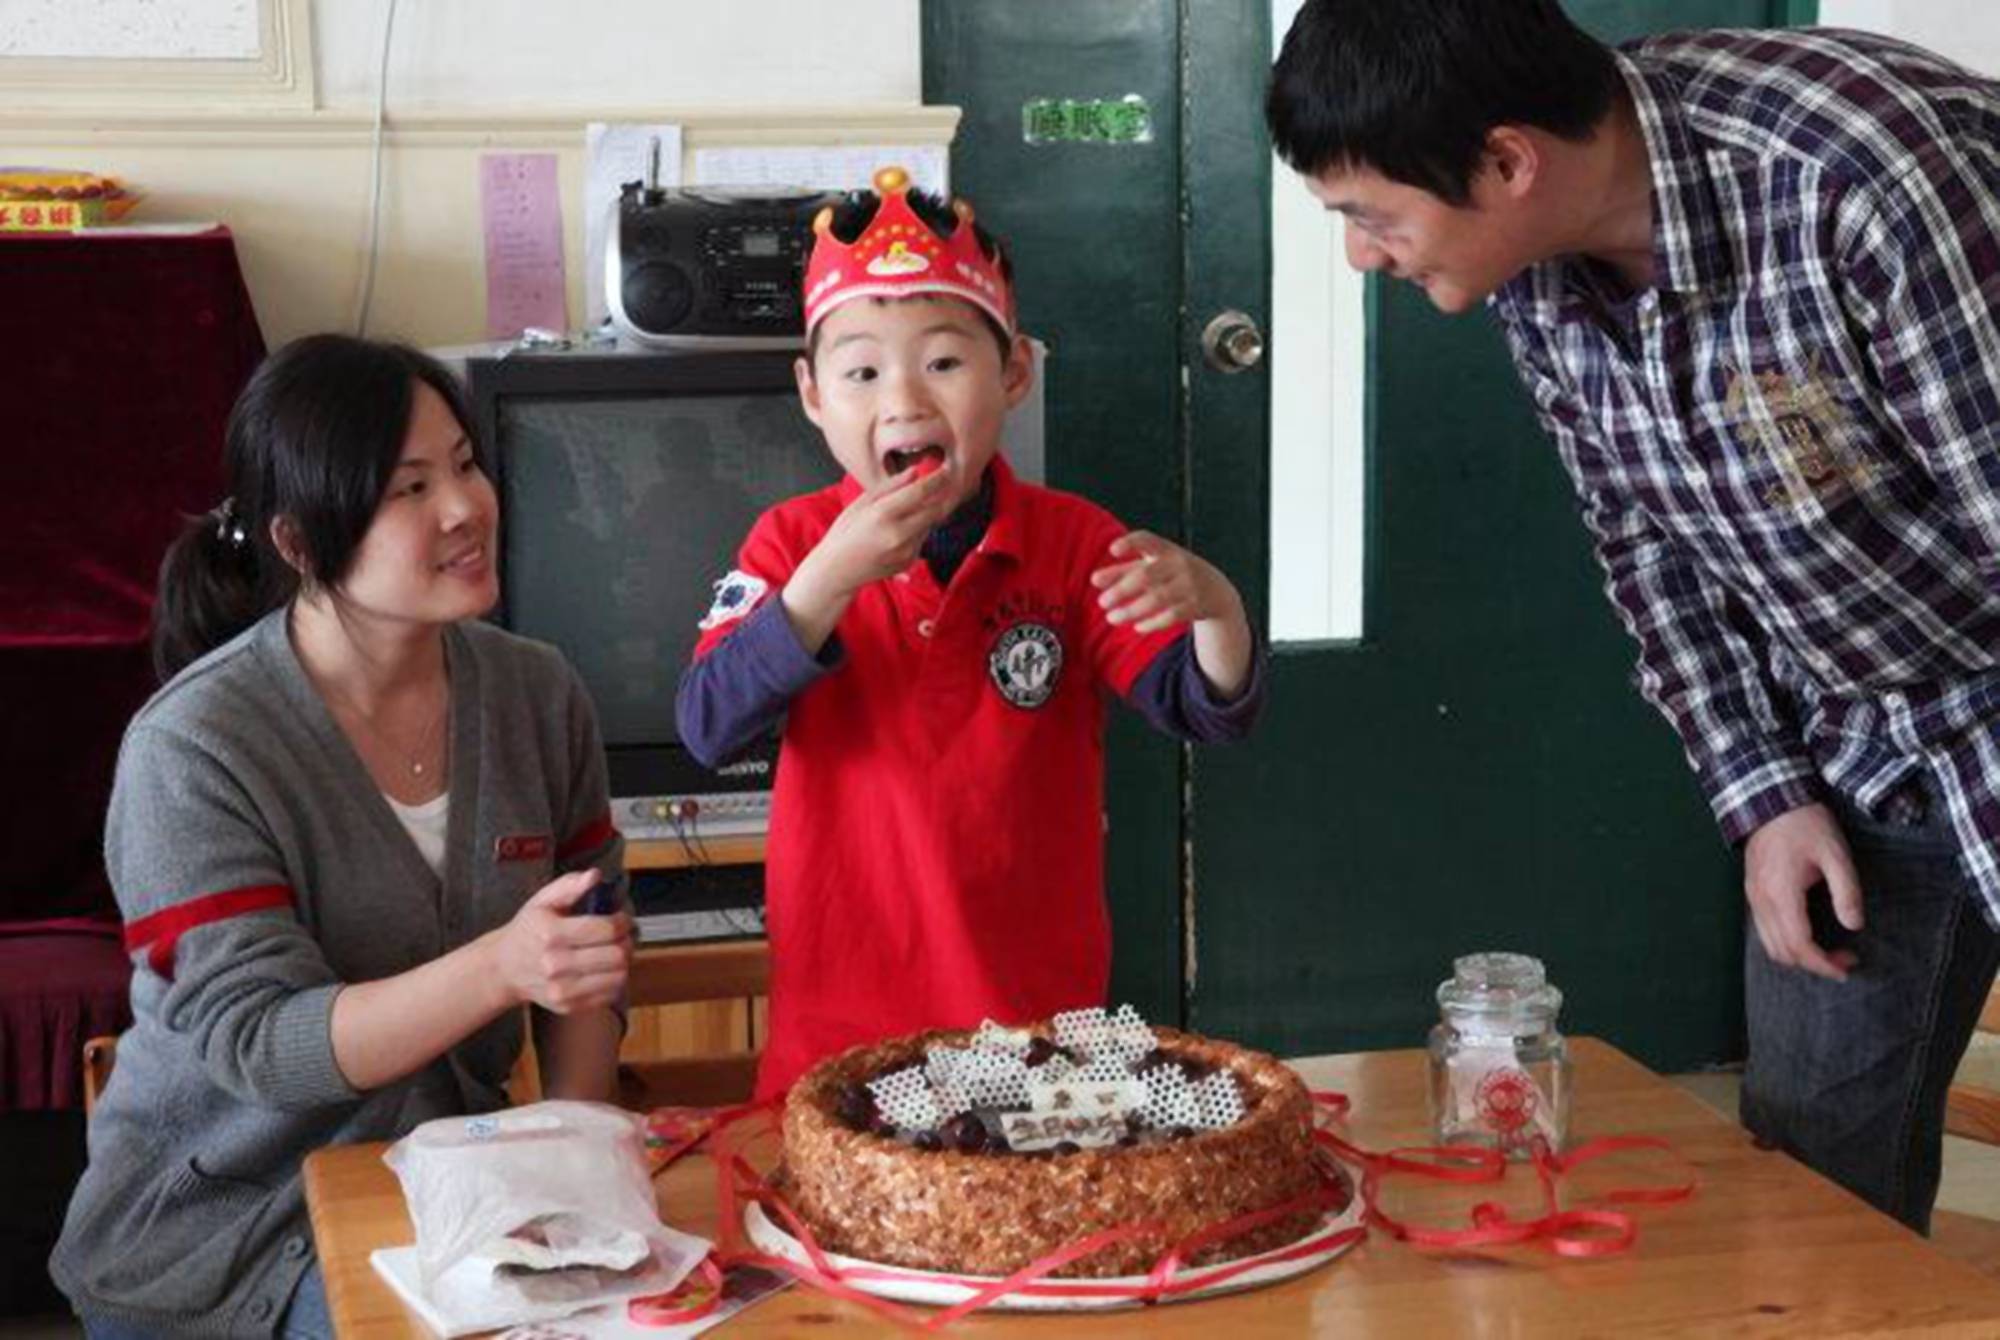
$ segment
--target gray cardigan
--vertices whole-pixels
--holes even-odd
[[[443,880],[424,861],[299,666],[281,609],[179,674],[137,714],[124,736],[107,824],[106,859],[135,961],[132,1028],[121,1038],[113,1077],[89,1124],[89,1160],[49,1267],[77,1309],[164,1335],[268,1336],[313,1257],[300,1173],[303,1156],[322,1145],[396,1138],[431,1117],[495,1109],[505,1103],[504,1082],[521,1045],[521,1014],[510,1012],[408,1078],[365,1093],[350,1088],[334,1062],[330,1031],[331,1002],[343,983],[381,979],[416,967],[502,924],[555,873],[591,865],[617,874],[622,844],[609,822],[604,759],[594,715],[580,683],[556,650],[474,622],[446,631],[451,693],[450,818]]]

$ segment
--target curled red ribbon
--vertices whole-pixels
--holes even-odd
[[[1499,1151],[1475,1146],[1407,1148],[1371,1154],[1321,1127],[1315,1130],[1315,1140],[1364,1170],[1360,1190],[1367,1208],[1367,1221],[1400,1240],[1422,1248],[1467,1248],[1538,1243],[1557,1255],[1572,1258],[1604,1257],[1628,1251],[1637,1241],[1638,1225],[1630,1215],[1616,1210],[1562,1209],[1558,1189],[1560,1177],[1579,1166],[1614,1153],[1643,1148],[1674,1152],[1668,1141],[1652,1136],[1603,1137],[1589,1141],[1564,1154],[1556,1154],[1539,1136],[1529,1145],[1530,1161],[1541,1190],[1545,1212],[1531,1219],[1515,1219],[1505,1207],[1489,1200],[1472,1207],[1470,1228],[1448,1229],[1413,1226],[1393,1218],[1380,1208],[1378,1192],[1384,1174],[1398,1173],[1463,1184],[1498,1182],[1506,1176],[1507,1160]],[[1662,1187],[1614,1188],[1600,1197],[1609,1204],[1670,1203],[1692,1197],[1697,1184],[1692,1180],[1682,1184]],[[1341,1095],[1313,1094],[1322,1118],[1336,1119],[1347,1111],[1347,1104],[1325,1101]]]
[[[1303,1210],[1335,1208],[1348,1191],[1337,1171],[1325,1166],[1317,1189],[1280,1205],[1211,1225],[1167,1247],[1140,1285],[1081,1280],[1044,1283],[1056,1270],[1108,1247],[1162,1230],[1158,1223],[1132,1223],[1086,1235],[999,1280],[921,1272],[922,1278],[971,1290],[964,1300],[926,1316],[862,1288],[858,1284],[918,1278],[920,1273],[880,1266],[840,1266],[827,1254],[810,1228],[739,1152],[746,1122],[774,1118],[782,1098],[720,1110],[705,1122],[694,1122],[657,1157],[656,1173],[692,1150],[704,1149],[716,1162],[720,1244],[702,1268],[719,1282],[702,1310],[681,1320],[699,1319],[720,1302],[720,1270],[739,1263],[782,1272],[832,1297],[854,1302],[903,1327],[937,1330],[1010,1295],[1115,1298],[1148,1304],[1214,1286],[1263,1265],[1298,1260],[1360,1240],[1370,1224],[1418,1248],[1460,1248],[1537,1244],[1564,1258],[1603,1257],[1625,1252],[1637,1242],[1638,1223],[1622,1210],[1560,1208],[1559,1178],[1585,1163],[1632,1149],[1674,1151],[1664,1139],[1647,1136],[1600,1137],[1559,1155],[1538,1138],[1530,1147],[1530,1162],[1539,1183],[1545,1212],[1522,1220],[1494,1201],[1480,1201],[1469,1211],[1470,1227],[1450,1229],[1405,1224],[1381,1210],[1378,1194],[1382,1178],[1397,1173],[1468,1185],[1500,1182],[1507,1174],[1508,1160],[1497,1150],[1469,1146],[1409,1147],[1374,1153],[1354,1145],[1322,1124],[1346,1116],[1351,1101],[1343,1094],[1316,1091],[1314,1143],[1362,1173],[1352,1193],[1364,1201],[1363,1224],[1317,1232],[1287,1246],[1188,1274],[1185,1261],[1193,1253]],[[744,1202],[755,1201],[782,1223],[807,1256],[805,1262],[755,1250],[742,1237]],[[1675,1186],[1615,1188],[1600,1197],[1607,1203],[1666,1203],[1690,1198],[1697,1186],[1692,1180]]]
[[[665,1293],[634,1298],[628,1301],[628,1319],[635,1324],[648,1327],[662,1327],[683,1325],[702,1319],[715,1311],[723,1295],[724,1277],[712,1253],[676,1288]]]

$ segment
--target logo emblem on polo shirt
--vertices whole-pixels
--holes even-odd
[[[1016,708],[1033,709],[1042,706],[1054,694],[1063,663],[1062,643],[1056,632],[1044,624],[1023,621],[1012,626],[997,639],[989,655],[989,672],[1002,697]]]
[[[742,617],[750,612],[770,588],[764,579],[740,570],[732,570],[727,576],[714,584],[713,604],[698,626],[705,631]]]

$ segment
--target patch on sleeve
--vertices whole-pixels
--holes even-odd
[[[769,590],[769,584],[763,579],[740,570],[732,570],[727,576],[715,583],[713,603],[698,627],[706,631],[741,618],[751,612]]]

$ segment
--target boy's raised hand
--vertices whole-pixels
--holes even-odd
[[[1137,632],[1150,633],[1178,623],[1243,618],[1241,600],[1235,588],[1219,570],[1193,553],[1152,533],[1137,529],[1113,541],[1107,550],[1112,558],[1123,560],[1097,569],[1091,574],[1092,585],[1100,590],[1099,603],[1112,624],[1133,623]]]
[[[845,508],[787,582],[781,598],[805,649],[816,654],[853,597],[862,587],[900,572],[916,559],[929,532],[944,520],[949,508],[949,477],[944,471],[918,477],[917,471],[906,471],[868,488]]]

